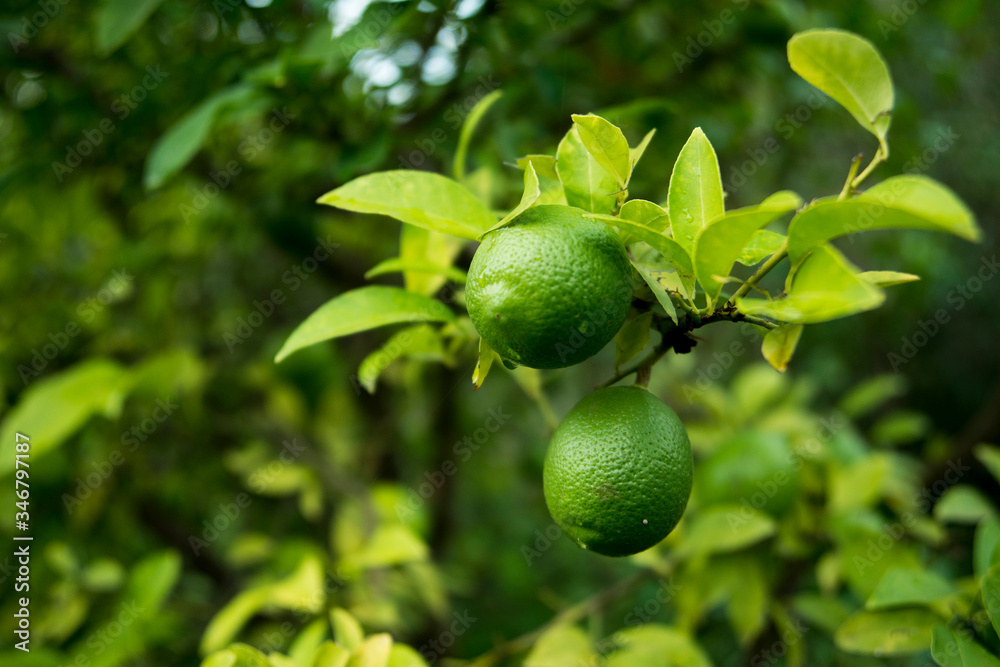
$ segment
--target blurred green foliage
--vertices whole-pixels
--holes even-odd
[[[996,228],[1000,92],[999,7],[981,0],[917,3],[874,0],[822,8],[792,1],[624,2],[375,2],[358,15],[347,2],[10,0],[0,11],[4,94],[0,103],[0,344],[4,447],[15,429],[31,435],[32,654],[6,650],[14,629],[13,547],[1,554],[3,665],[193,664],[217,649],[216,664],[263,664],[255,650],[289,655],[270,664],[334,664],[352,650],[410,665],[413,646],[429,663],[486,656],[480,664],[925,664],[971,654],[964,664],[988,664],[970,640],[998,653],[996,548],[999,453],[978,443],[998,438]],[[563,539],[545,511],[540,484],[549,410],[561,416],[590,388],[614,373],[611,349],[583,366],[540,377],[501,373],[472,395],[470,365],[424,365],[433,350],[404,363],[386,331],[304,349],[277,367],[272,360],[296,324],[335,295],[363,284],[365,271],[398,253],[399,224],[315,206],[320,194],[370,171],[403,168],[448,171],[465,115],[488,93],[504,90],[475,133],[467,166],[471,184],[494,210],[511,209],[522,191],[521,173],[510,165],[529,152],[553,154],[572,113],[599,113],[622,127],[631,146],[657,129],[631,184],[633,195],[663,202],[672,163],[693,127],[702,126],[718,151],[729,208],[751,204],[784,187],[810,197],[838,190],[853,155],[874,149],[848,115],[796,77],[787,66],[784,44],[795,31],[822,26],[850,29],[872,40],[889,61],[897,93],[888,173],[918,170],[949,184],[975,211],[987,237],[981,246],[922,232],[863,236],[840,247],[859,264],[920,274],[922,281],[896,288],[882,310],[808,329],[785,378],[756,363],[758,345],[742,327],[712,327],[692,354],[672,358],[655,372],[651,388],[688,420],[698,465],[744,467],[740,456],[714,458],[732,436],[752,429],[783,437],[796,459],[794,500],[776,516],[728,499],[694,499],[682,526],[658,548],[628,560],[598,559]],[[4,476],[0,524],[13,531],[10,461],[0,461]],[[358,364],[381,349],[378,393]],[[424,286],[446,302],[460,298],[454,282]]]

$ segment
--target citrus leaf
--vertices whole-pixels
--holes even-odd
[[[689,255],[694,256],[695,241],[702,229],[712,220],[724,214],[723,192],[718,161],[711,143],[699,126],[694,130],[682,148],[673,168],[669,183],[667,206],[673,237]]]
[[[616,348],[616,355],[615,366],[619,367],[633,358],[643,350],[649,342],[652,317],[653,313],[648,311],[635,318],[627,321],[615,336]]]
[[[713,506],[692,518],[690,523],[686,528],[676,550],[677,557],[687,557],[735,551],[742,549],[774,535],[778,529],[774,519],[762,512],[750,511],[738,504],[724,504]]]
[[[95,44],[96,52],[102,56],[106,56],[123,44],[136,32],[163,0],[106,0],[95,13]]]
[[[320,197],[318,203],[356,212],[386,215],[415,226],[468,239],[474,240],[486,229],[496,222],[493,214],[467,189],[455,181],[434,173],[411,170],[391,170],[362,176]]]
[[[225,107],[245,105],[258,91],[254,86],[246,84],[238,84],[224,89],[207,98],[181,118],[156,140],[145,161],[143,183],[147,190],[157,189],[187,164],[201,148],[210,131],[219,112]]]
[[[347,610],[338,607],[330,610],[330,618],[335,640],[338,645],[350,652],[355,651],[361,644],[364,639],[364,633],[362,627],[354,617]]]
[[[886,611],[860,611],[849,617],[835,632],[835,642],[840,649],[848,652],[873,655],[881,657],[926,651],[930,646],[933,627],[940,622],[939,616],[925,609],[916,608]]]
[[[885,402],[903,395],[906,390],[906,380],[898,374],[891,374],[887,373],[863,381],[852,388],[843,396],[837,408],[848,416],[855,419],[862,417],[881,407]]]
[[[982,581],[982,596],[983,604],[992,623],[994,630],[1000,634],[1000,564],[995,564],[988,569]]]
[[[580,138],[577,125],[574,125],[561,141],[557,150],[557,170],[568,204],[595,213],[609,214],[613,212],[616,202],[614,195],[619,189],[613,176],[593,158]]]
[[[841,201],[829,199],[818,202],[796,215],[790,223],[788,233],[789,255],[794,265],[809,251],[829,240],[840,236],[879,229],[916,229],[946,232],[971,241],[978,241],[982,235],[971,211],[949,188],[921,174],[891,177],[852,199]]]
[[[883,147],[891,121],[891,113],[894,103],[893,87],[888,67],[872,43],[852,33],[838,30],[811,30],[794,35],[788,43],[788,59],[792,69],[808,82],[831,97],[852,114],[862,127],[876,136]]]
[[[607,658],[606,667],[672,667],[676,666],[693,667],[711,667],[712,662],[690,635],[680,629],[659,624],[649,623],[634,627],[628,627],[616,633],[613,637],[614,644],[619,648]]]
[[[675,325],[678,324],[678,319],[675,306],[665,288],[649,270],[633,261],[632,265],[648,286],[657,301],[664,309],[668,317],[673,321]]]
[[[1000,667],[1000,660],[986,651],[982,646],[965,634],[943,625],[937,625],[933,628],[931,650],[932,657],[937,664],[943,667]]]
[[[499,360],[499,355],[495,352],[483,338],[480,338],[479,345],[479,357],[474,371],[472,380],[473,384],[473,391],[481,387],[491,368],[494,361]]]
[[[434,295],[444,284],[448,278],[458,282],[465,282],[456,280],[456,275],[451,267],[455,259],[465,243],[463,239],[411,225],[400,225],[400,243],[399,260],[425,263],[440,268],[443,272],[433,272],[416,269],[409,270],[404,267],[403,275],[405,288],[409,291],[428,296]]]
[[[514,209],[498,222],[481,235],[480,239],[487,233],[499,228],[501,228],[509,224],[528,208],[537,203],[541,195],[541,190],[538,177],[531,162],[528,162],[527,166],[524,172],[524,190],[521,201]]]
[[[800,324],[783,325],[769,331],[765,334],[762,344],[762,355],[774,369],[780,372],[784,372],[795,350],[804,326]]]
[[[1000,561],[997,557],[1000,556],[997,547],[1000,542],[1000,520],[995,516],[989,516],[980,521],[977,525],[973,543],[973,570],[977,580],[982,580],[993,565]]]
[[[786,242],[786,235],[762,229],[754,233],[735,261],[744,266],[754,266],[781,249],[782,245]]]
[[[382,261],[363,275],[367,279],[386,274],[404,272],[437,275],[461,284],[465,284],[467,276],[465,272],[455,267],[449,266],[444,266],[425,260],[397,257]],[[404,227],[412,229],[418,228]]]
[[[756,232],[801,205],[801,198],[793,192],[783,191],[770,196],[761,204],[731,211],[706,223],[698,232],[693,247],[694,266],[698,281],[706,291],[710,305],[714,305],[722,290],[722,284],[712,276],[728,276],[735,262]]]
[[[463,122],[453,163],[453,174],[456,181],[462,182],[464,178],[467,152],[473,134],[481,119],[494,103],[502,97],[502,91],[495,90],[480,99],[470,111]]]
[[[996,480],[1000,481],[1000,449],[992,445],[984,444],[979,444],[973,449],[974,454],[993,476]]]
[[[869,282],[878,287],[884,287],[897,285],[920,280],[920,276],[913,274],[890,271],[875,270],[877,271],[866,271],[859,273],[859,277]]]
[[[896,567],[887,570],[865,603],[865,608],[869,610],[877,610],[895,607],[927,605],[956,594],[959,592],[950,581],[930,571],[901,568]]]
[[[661,254],[674,269],[683,288],[684,296],[689,299],[693,296],[695,287],[694,273],[690,257],[682,247],[672,239],[645,226],[627,219],[616,218],[609,216],[591,215],[588,216],[619,228],[623,232],[629,233],[639,241],[645,243]]]
[[[441,337],[433,327],[425,324],[406,328],[393,335],[382,347],[366,357],[359,366],[358,379],[361,385],[370,393],[374,393],[378,377],[393,361],[404,357],[425,361],[445,362],[447,358]]]
[[[404,644],[393,644],[392,647],[387,667],[429,667],[423,656],[411,647]]]
[[[626,202],[619,211],[618,217],[638,223],[655,231],[666,234],[670,227],[667,211],[659,205],[649,201],[638,199],[634,199]]]
[[[548,155],[529,155],[517,160],[517,164],[520,169],[525,170],[529,164],[533,167],[538,178],[541,193],[535,204],[540,205],[547,204],[568,205],[563,187],[556,169],[556,158]]]
[[[559,624],[548,629],[541,635],[524,661],[524,667],[563,667],[567,665],[588,665],[593,664],[596,657],[586,633],[579,628],[571,625]]]
[[[93,416],[99,414],[116,417],[131,386],[132,374],[114,362],[95,357],[37,381],[24,391],[18,402],[5,416],[0,429],[0,478],[15,468],[15,434],[20,433],[30,438],[32,459],[55,449],[78,430]],[[10,486],[13,495],[13,482]]]
[[[331,641],[326,641],[319,649],[314,657],[310,667],[346,667],[351,656],[351,652],[345,648]]]
[[[393,641],[391,636],[387,633],[379,633],[366,638],[356,650],[348,662],[346,667],[388,667]]]
[[[780,321],[792,323],[811,323],[828,321],[878,307],[884,300],[884,293],[872,284],[858,277],[859,272],[844,256],[830,245],[819,247],[802,262],[794,276],[788,296],[781,299],[767,300],[755,298],[740,298],[736,300],[737,308],[743,313],[770,317]]]
[[[455,322],[455,314],[439,301],[394,287],[367,286],[342,294],[327,302],[313,313],[293,331],[276,356],[275,361],[279,362],[297,350],[327,340],[387,325],[408,322]]]
[[[600,116],[590,114],[571,116],[580,138],[589,153],[617,182],[619,188],[626,188],[631,170],[630,147],[620,128]]]
[[[936,502],[933,509],[933,516],[938,520],[943,522],[965,524],[975,524],[985,517],[991,517],[995,515],[995,510],[989,499],[973,486],[964,484],[958,484],[947,489]]]
[[[626,182],[631,180],[631,175],[636,165],[641,158],[656,133],[656,129],[654,128],[647,133],[636,148],[630,149],[630,162],[629,177]]]

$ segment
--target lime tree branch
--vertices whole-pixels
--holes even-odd
[[[648,383],[650,369],[671,350],[681,353],[688,353],[695,345],[697,340],[689,335],[692,331],[712,323],[726,321],[737,323],[743,322],[770,329],[777,328],[777,324],[766,319],[737,311],[734,306],[727,304],[708,316],[702,317],[696,312],[690,312],[675,326],[670,320],[660,319],[659,327],[662,338],[658,345],[632,368],[617,373],[611,378],[597,387],[598,389],[610,386],[634,374],[637,374],[637,384],[644,386]]]

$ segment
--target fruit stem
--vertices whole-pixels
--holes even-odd
[[[652,366],[655,364],[672,349],[672,345],[664,345],[665,339],[641,361],[634,367],[625,371],[620,372],[610,379],[598,386],[597,389],[608,387],[635,373],[638,377],[636,383],[642,386],[648,386],[649,376]],[[645,382],[642,381],[645,374]]]
[[[729,300],[727,304],[735,304],[735,300],[744,296],[759,283],[760,280],[788,255],[788,244],[787,237],[780,247],[744,284],[739,287]]]

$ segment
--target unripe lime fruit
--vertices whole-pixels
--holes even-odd
[[[594,355],[612,340],[624,322],[631,304],[631,267],[626,251],[617,234],[607,225],[585,217],[578,209],[557,205],[540,205],[528,209],[507,226],[486,234],[472,261],[466,287],[466,302],[471,320],[482,337],[503,358],[532,368],[561,368],[576,364]]]
[[[581,547],[609,556],[625,556],[647,550],[668,535],[683,515],[692,487],[693,457],[686,429],[677,414],[644,388],[630,386],[600,389],[581,400],[562,421],[552,438],[544,464],[544,491],[547,507],[558,526]]]
[[[795,500],[798,487],[798,478],[795,460],[787,439],[779,434],[749,430],[737,434],[726,440],[704,463],[700,464],[696,491],[700,503],[707,504],[730,503],[747,503],[774,516],[781,516],[790,509]]]

